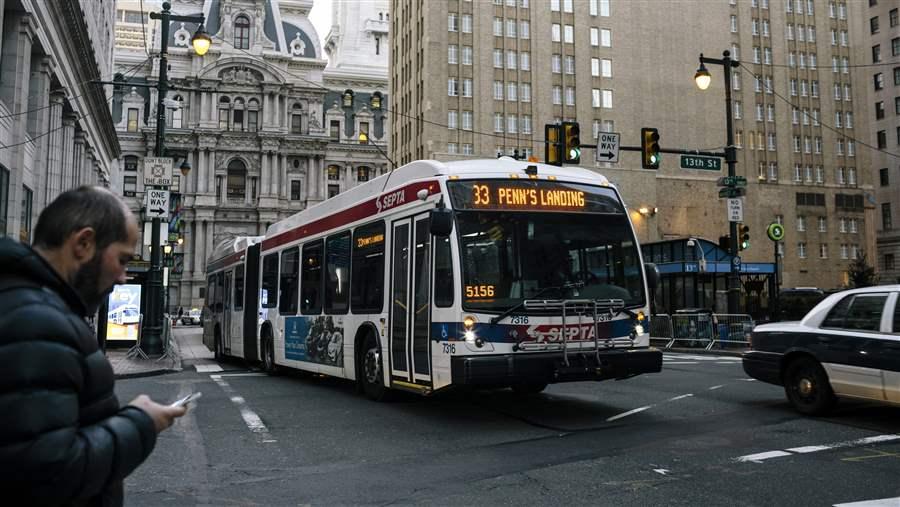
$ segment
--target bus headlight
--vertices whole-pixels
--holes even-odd
[[[476,339],[476,336],[473,330],[466,330],[464,333],[464,337],[466,342],[470,344],[474,344]]]
[[[634,331],[636,335],[643,335],[644,333],[644,329],[642,325],[638,324],[634,326]]]
[[[464,328],[467,330],[471,330],[474,326],[477,321],[477,319],[473,316],[469,315],[464,317],[463,322]]]

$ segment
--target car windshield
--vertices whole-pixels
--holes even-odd
[[[461,211],[456,215],[460,234],[465,308],[492,311],[501,311],[519,303],[523,298],[538,297],[546,299],[567,298],[606,299],[623,299],[628,306],[644,305],[642,272],[639,256],[627,216],[623,213],[534,213]]]

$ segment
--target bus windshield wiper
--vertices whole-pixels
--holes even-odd
[[[584,286],[584,282],[571,282],[560,285],[546,287],[540,290],[530,298],[536,298],[546,293],[551,291],[564,289],[579,288]],[[517,310],[524,306],[526,300],[524,297],[520,302],[504,311],[495,317],[490,319],[490,324],[495,324],[502,320]]]

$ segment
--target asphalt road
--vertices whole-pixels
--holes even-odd
[[[349,381],[297,375],[265,376],[238,362],[223,364],[224,372],[199,372],[190,364],[179,374],[118,381],[117,388],[123,403],[142,392],[166,401],[199,389],[204,395],[186,417],[162,435],[151,458],[126,480],[126,505],[502,505],[828,505],[892,498],[886,505],[900,505],[900,409],[845,401],[831,417],[815,419],[800,416],[789,407],[780,388],[748,380],[737,358],[666,353],[663,373],[620,381],[552,385],[542,394],[524,398],[506,390],[451,394],[429,398],[403,396],[390,403],[374,403],[357,394]],[[200,359],[200,368],[215,362]]]

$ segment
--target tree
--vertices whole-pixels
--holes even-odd
[[[867,256],[865,252],[861,251],[859,256],[850,262],[848,269],[849,279],[849,284],[851,288],[858,288],[871,286],[877,284],[877,278],[874,267],[869,265],[867,261]]]

